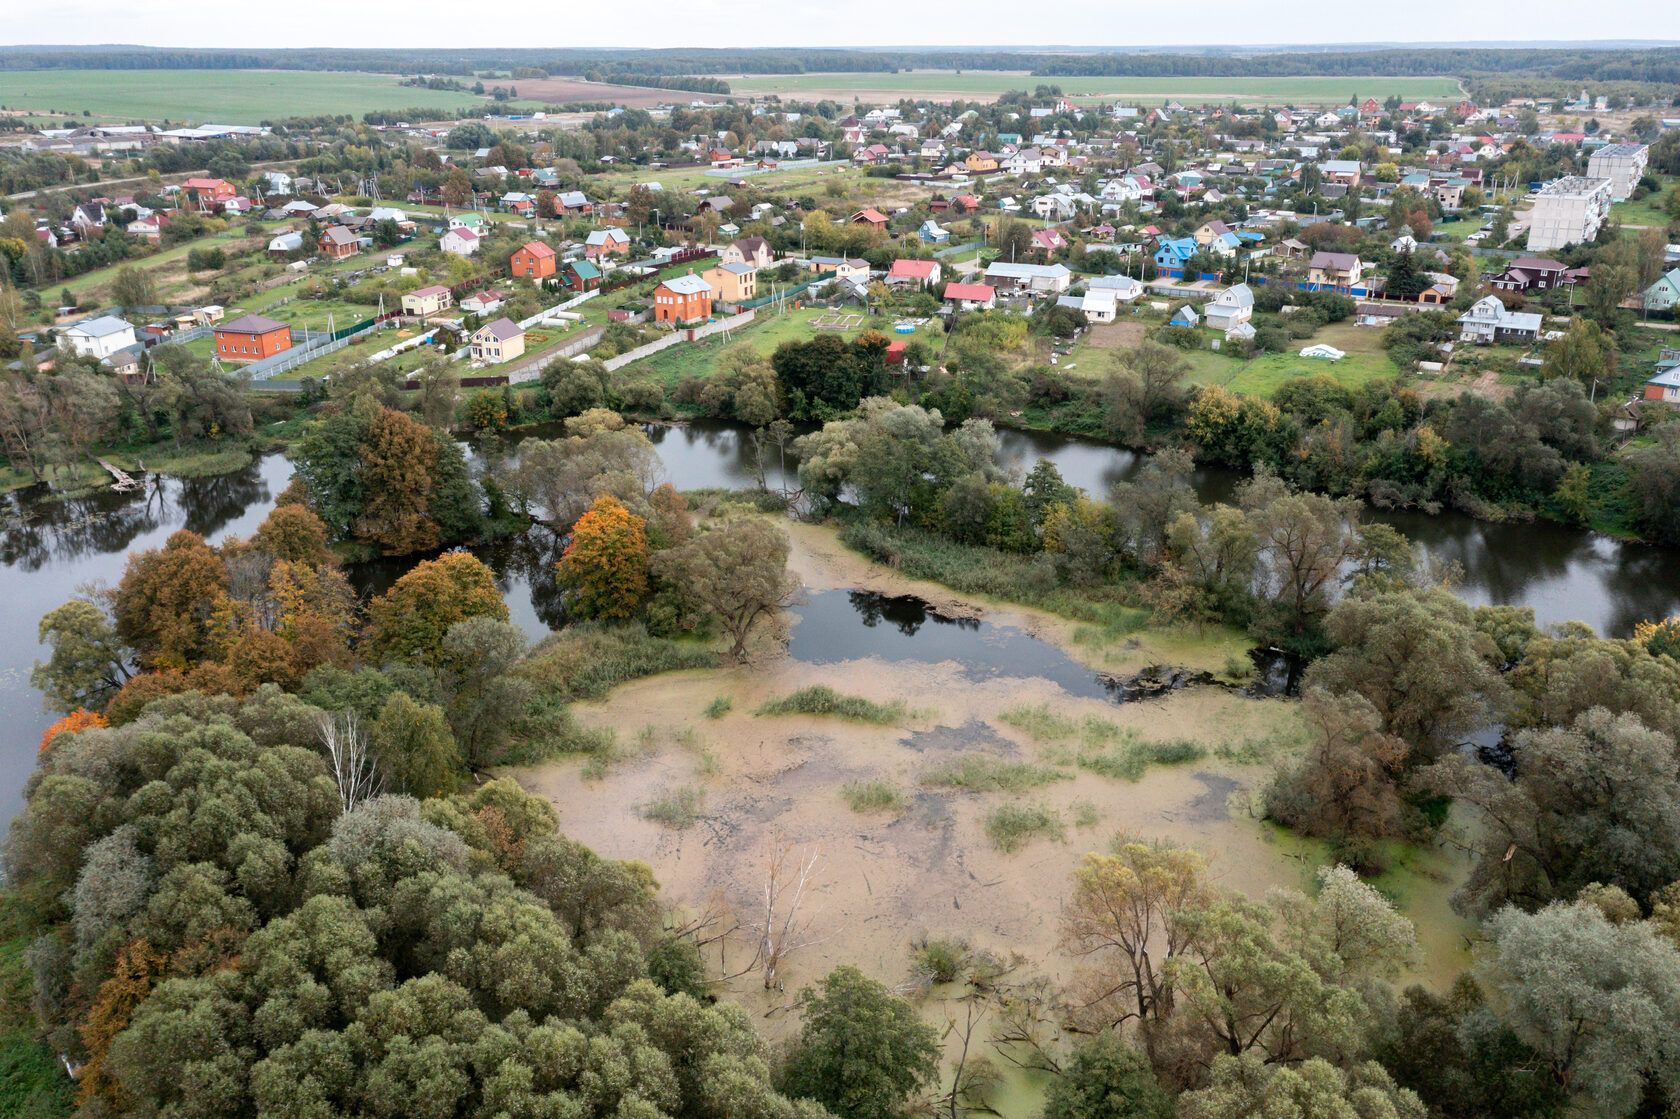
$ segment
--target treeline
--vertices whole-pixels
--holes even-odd
[[[1585,49],[1563,50],[1500,49],[1398,49],[1379,51],[1263,55],[1255,57],[1211,57],[1188,55],[1094,55],[1058,57],[1039,61],[1034,73],[1043,75],[1162,76],[1268,76],[1457,75],[1461,76],[1531,74],[1571,81],[1621,80],[1680,83],[1680,50],[1661,49],[1638,52]]]
[[[616,71],[604,73],[597,70],[590,70],[585,75],[586,80],[662,89],[682,90],[726,95],[732,92],[727,82],[717,78],[689,75],[652,75],[630,71]]]

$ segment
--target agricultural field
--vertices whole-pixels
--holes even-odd
[[[0,73],[0,104],[8,112],[89,114],[87,122],[147,122],[253,124],[290,117],[347,114],[358,118],[368,111],[420,107],[454,112],[490,102],[470,94],[402,86],[394,75],[342,72],[237,70],[54,70]]]
[[[822,99],[893,102],[903,98],[962,99],[988,101],[1009,90],[1030,90],[1040,84],[1057,85],[1074,100],[1130,100],[1153,103],[1169,100],[1309,105],[1343,105],[1351,97],[1384,99],[1392,95],[1411,100],[1443,100],[1463,96],[1457,79],[1447,77],[1157,77],[1034,76],[1023,72],[914,71],[894,74],[852,73],[749,76],[721,74],[736,95],[777,95],[787,99]]]

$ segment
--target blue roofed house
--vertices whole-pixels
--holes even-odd
[[[1157,245],[1154,261],[1159,272],[1175,277],[1182,277],[1185,264],[1198,251],[1194,238],[1178,238],[1176,239],[1162,239]]]
[[[930,218],[922,223],[917,232],[917,236],[923,243],[936,244],[949,242],[950,236],[949,232],[938,225],[934,220]]]

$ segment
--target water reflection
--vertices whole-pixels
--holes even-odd
[[[914,636],[929,620],[942,625],[953,625],[960,629],[979,631],[979,619],[956,616],[948,616],[937,611],[921,598],[909,595],[887,596],[872,592],[855,590],[848,593],[850,602],[864,627],[875,627],[885,620],[905,636]]]

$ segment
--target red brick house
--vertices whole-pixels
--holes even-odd
[[[702,278],[691,273],[663,281],[654,289],[655,321],[662,322],[681,323],[709,317],[713,287]]]
[[[183,191],[196,193],[201,202],[220,204],[234,198],[238,192],[236,187],[227,181],[215,178],[196,178],[188,178],[182,185]]]
[[[539,279],[556,274],[557,258],[554,248],[538,240],[527,243],[514,252],[511,259],[511,272],[514,277]]]
[[[235,362],[252,362],[267,358],[291,348],[292,344],[290,326],[254,313],[215,326],[215,353],[221,360]]]
[[[358,236],[347,228],[334,225],[323,230],[318,241],[318,249],[323,255],[336,260],[360,254],[360,242]]]

